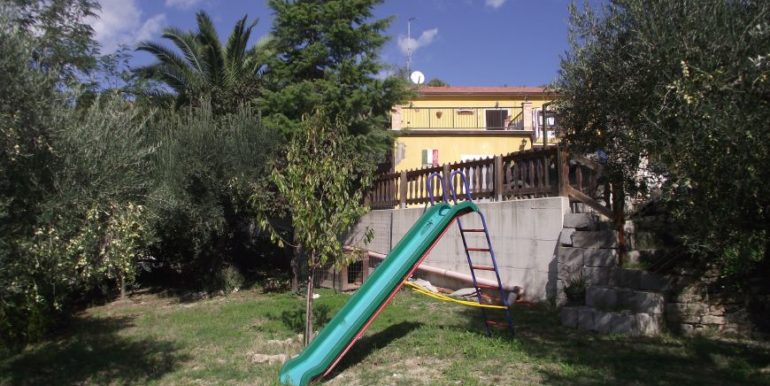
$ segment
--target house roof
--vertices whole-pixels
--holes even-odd
[[[440,87],[422,86],[417,91],[420,96],[448,96],[471,95],[515,95],[520,96],[551,95],[554,93],[546,91],[545,87],[511,87],[507,86],[495,87],[480,87],[452,86]]]

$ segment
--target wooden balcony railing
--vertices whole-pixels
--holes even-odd
[[[446,164],[441,166],[383,174],[376,177],[368,200],[372,209],[388,209],[424,204],[429,200],[426,184],[426,179],[436,171],[446,178],[455,170],[462,170],[468,179],[470,191],[474,199],[500,201],[527,198],[558,196],[569,196],[579,201],[587,201],[589,206],[609,217],[609,209],[595,199],[597,195],[602,172],[602,166],[584,157],[569,157],[564,149],[551,146],[482,159]],[[445,181],[447,185],[454,184],[460,200],[465,200],[465,190],[457,177],[455,181]],[[441,184],[434,184],[434,197],[442,197]]]

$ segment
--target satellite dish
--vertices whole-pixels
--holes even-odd
[[[424,83],[425,79],[425,77],[423,73],[419,71],[415,71],[410,74],[410,78],[413,83],[418,85]]]

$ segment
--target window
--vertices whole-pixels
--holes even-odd
[[[508,113],[507,109],[500,109],[498,110],[486,110],[486,126],[487,130],[503,130]]]

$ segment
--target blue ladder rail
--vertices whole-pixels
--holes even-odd
[[[479,304],[482,304],[482,288],[489,289],[498,289],[502,303],[506,307],[505,312],[507,325],[512,334],[515,332],[510,309],[510,303],[503,287],[486,220],[482,212],[477,212],[481,218],[482,228],[464,228],[460,218],[457,219],[459,229],[471,275]],[[466,196],[466,200],[473,201],[468,181],[464,173],[458,169],[450,173],[449,180],[449,190],[454,204],[458,203],[457,193],[455,187],[455,177],[459,176],[464,191]],[[430,174],[426,182],[429,199],[431,205],[435,205],[433,194],[432,180],[438,177],[441,184],[441,190],[444,202],[448,202],[449,198],[445,179],[437,172]],[[487,285],[479,284],[476,275],[476,270],[489,271],[494,271],[497,282],[497,287]],[[469,248],[465,233],[484,233],[487,246],[486,248],[470,247]],[[485,252],[489,253],[491,259],[492,265],[478,265],[474,263],[470,252]],[[484,322],[487,334],[491,334],[490,325],[496,324],[488,318],[486,308],[480,308]]]

